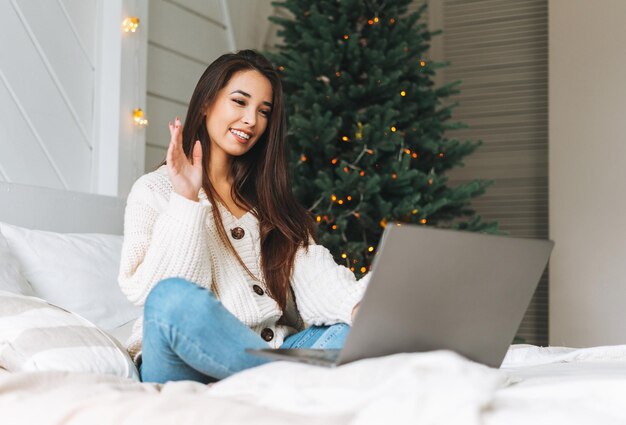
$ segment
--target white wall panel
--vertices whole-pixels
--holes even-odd
[[[165,148],[169,145],[169,135],[168,122],[173,120],[177,115],[183,121],[187,112],[187,108],[186,104],[171,101],[148,94],[147,99],[147,104],[148,108],[151,112],[150,116],[152,123],[147,129],[147,133],[146,137],[147,145],[158,146]]]
[[[0,70],[0,118],[0,162],[2,169],[0,174],[4,175],[4,181],[14,181],[26,184],[38,185],[42,182],[47,182],[47,186],[60,189],[64,188],[64,184],[61,180],[58,172],[53,166],[48,155],[44,150],[45,146],[33,132],[24,115],[8,89]]]
[[[57,89],[66,106],[76,121],[75,125],[83,135],[83,141],[93,147],[91,136],[93,121],[93,105],[94,81],[93,66],[84,52],[59,3],[55,1],[15,0],[18,12],[24,20],[23,23],[35,38],[32,42],[36,45],[48,72],[57,85]]]
[[[195,87],[199,78],[206,68],[206,67],[188,59],[180,56],[168,51],[149,45],[148,48],[148,69],[147,84],[148,92],[157,94],[173,100],[187,104]]]
[[[146,148],[146,157],[145,166],[146,172],[153,171],[165,158],[166,153],[166,149],[158,147],[148,145]]]
[[[77,35],[78,42],[80,43],[91,64],[95,65],[96,43],[96,33],[94,29],[97,25],[97,0],[58,0],[62,8],[68,16],[69,22],[72,29]]]
[[[220,0],[165,0],[172,4],[188,10],[188,11],[213,20],[219,22],[224,22],[222,9]]]
[[[151,0],[149,6],[150,26],[149,43],[165,48],[184,56],[191,60],[195,60],[206,66],[216,58],[227,51],[225,48],[228,44],[225,26],[217,24],[213,21],[199,15],[191,13],[164,0]]]
[[[28,133],[17,135],[17,139],[35,136],[49,154],[48,162],[57,170],[67,189],[89,191],[91,182],[91,150],[88,142],[76,123],[76,118],[72,113],[59,87],[59,80],[52,77],[50,66],[32,39],[33,33],[29,34],[27,27],[16,11],[13,3],[5,2],[1,7],[0,16],[0,69],[3,73],[5,82],[13,96],[10,101],[15,102],[24,119],[28,122],[32,135]],[[8,178],[15,182],[22,182],[30,178],[28,169],[24,169],[16,175],[8,174]],[[43,180],[38,183],[43,186],[50,186],[53,181]],[[6,117],[0,117],[5,125],[9,124]],[[0,143],[8,143],[4,139]]]

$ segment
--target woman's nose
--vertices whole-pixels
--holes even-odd
[[[250,126],[254,126],[256,121],[256,116],[255,111],[250,110],[246,110],[243,117],[243,122],[248,125]]]

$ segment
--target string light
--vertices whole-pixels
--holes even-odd
[[[344,142],[348,142],[349,140],[348,136],[343,136],[342,139]]]
[[[442,158],[444,157],[444,153],[442,151],[440,154],[439,152],[439,157]]]
[[[336,195],[332,194],[334,195],[331,195],[331,201],[335,202],[337,199]]]
[[[341,256],[344,260],[345,259],[347,258],[347,254],[346,253],[342,253]]]
[[[379,22],[379,18],[377,17],[375,17],[374,20],[375,23],[378,23]]]
[[[123,28],[125,32],[130,32],[134,33],[137,31],[139,24],[139,19],[136,16],[125,18],[122,24]]]
[[[331,162],[334,166],[338,161],[337,158],[333,158],[331,161]]]
[[[427,219],[424,218],[420,220],[420,223],[423,225],[427,223]]]
[[[135,124],[136,125],[140,127],[144,127],[148,125],[148,120],[145,118],[143,110],[141,108],[137,108],[133,110],[133,120]]]
[[[355,134],[355,138],[356,136],[357,140],[361,140],[363,137],[363,124],[360,122],[358,122],[357,125],[357,131]]]
[[[347,166],[343,168],[343,170],[345,173],[349,173],[349,169]]]
[[[433,183],[433,179],[429,179],[428,182],[429,185],[432,185]]]
[[[341,205],[345,202],[341,199],[339,201],[338,199],[338,204]]]
[[[318,223],[321,222],[321,216],[317,216],[316,219],[316,220]]]
[[[365,172],[364,171],[360,171],[359,175],[361,176],[361,177],[365,175]]]
[[[346,34],[342,37],[346,40],[350,39],[348,38],[350,37]]]
[[[278,67],[279,71],[284,71],[285,69],[285,67],[281,65],[281,66]]]
[[[411,153],[410,149],[407,148],[403,151],[408,155],[412,154]]]
[[[420,60],[419,64],[420,64],[421,67],[425,67],[426,66],[426,62],[424,60]]]
[[[414,213],[414,215],[418,213],[418,209],[414,209],[412,212],[413,215]]]
[[[393,126],[390,128],[392,132],[396,132],[397,130],[398,129],[394,126]]]
[[[392,173],[391,176],[392,179],[396,179],[397,178],[397,174],[396,173]]]
[[[307,161],[307,157],[303,154],[302,156],[301,154],[301,161],[303,162]]]
[[[341,72],[339,71],[338,71],[334,74],[338,77],[342,76],[341,75]]]
[[[371,25],[375,24],[374,23],[374,21],[370,19],[369,21],[368,19],[368,24]]]
[[[337,228],[337,225],[333,225],[332,228],[334,230],[338,229]]]
[[[360,213],[355,211],[354,213],[353,211],[353,214],[357,219],[360,218]]]
[[[393,18],[392,18],[389,20],[390,24],[394,24],[395,23],[395,19]]]
[[[351,267],[350,269],[353,273],[355,271],[354,267]]]
[[[412,153],[412,155],[410,155],[414,158],[417,158],[418,156],[418,154],[416,153]]]
[[[386,218],[383,218],[379,223],[382,228],[385,228],[387,224],[387,222]]]
[[[374,247],[372,246],[371,245],[368,249],[369,252],[373,252],[374,251]]]
[[[402,90],[400,93],[400,94],[402,97],[406,96],[406,91]]]
[[[347,196],[347,200],[350,201],[352,200],[352,197],[351,196]]]
[[[365,273],[367,270],[367,268],[365,267],[361,267],[360,271],[363,273]]]

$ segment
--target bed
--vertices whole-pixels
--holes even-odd
[[[312,424],[377,424],[381,423],[458,424],[626,424],[626,346],[576,348],[512,345],[500,370],[473,363],[452,352],[407,353],[356,362],[333,369],[277,361],[242,373],[209,386],[187,381],[158,385],[138,382],[137,372],[122,345],[141,309],[127,303],[117,287],[115,278],[122,233],[124,200],[0,182],[0,376],[0,415],[3,424],[193,424],[197,423]]]

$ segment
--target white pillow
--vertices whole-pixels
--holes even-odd
[[[26,295],[33,295],[32,289],[20,272],[19,264],[11,252],[6,240],[0,231],[0,290],[4,290],[9,292]]]
[[[0,290],[0,366],[10,371],[45,371],[54,370],[111,374],[116,376],[139,380],[137,369],[124,348],[114,339],[85,319],[51,304],[39,298],[20,295]]]
[[[35,295],[63,308],[78,314],[107,331],[118,327],[140,316],[142,310],[131,303],[122,292],[117,281],[121,256],[122,236],[101,234],[64,234],[23,228],[0,222],[0,230],[4,235],[12,252],[19,262],[22,274],[30,284]]]

